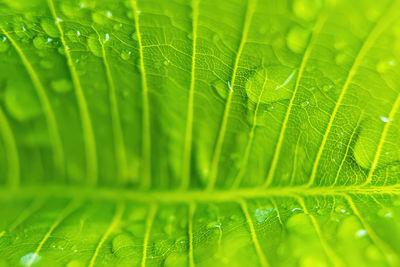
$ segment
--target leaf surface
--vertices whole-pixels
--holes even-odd
[[[399,266],[400,257],[400,204],[399,200],[400,120],[399,68],[400,54],[400,1],[286,0],[191,0],[137,0],[117,1],[95,0],[1,0],[0,5],[0,193],[0,266],[317,266]]]

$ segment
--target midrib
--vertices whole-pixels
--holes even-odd
[[[251,199],[275,197],[303,197],[312,196],[316,197],[321,196],[360,195],[372,195],[383,194],[400,195],[400,186],[396,185],[392,186],[375,186],[363,187],[355,185],[351,186],[327,187],[319,187],[307,188],[303,186],[285,187],[273,187],[265,189],[255,188],[228,190],[215,190],[211,191],[203,190],[173,191],[175,190],[165,191],[144,191],[125,189],[99,187],[95,188],[72,186],[54,186],[45,185],[41,186],[26,186],[15,189],[11,189],[7,187],[0,187],[0,199],[47,197],[76,198],[103,199],[115,200],[123,199],[141,202],[160,202],[177,203],[204,202],[235,202],[241,199]]]

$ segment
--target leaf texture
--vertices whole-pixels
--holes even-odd
[[[0,0],[0,224],[0,266],[343,266],[398,266],[400,262],[400,140],[400,79],[400,1],[283,0],[116,0]]]

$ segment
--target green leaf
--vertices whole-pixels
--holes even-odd
[[[0,266],[398,266],[400,262],[400,125],[400,11],[400,1],[345,0],[119,0],[1,0],[0,8]]]

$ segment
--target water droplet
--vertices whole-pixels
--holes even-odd
[[[54,64],[54,61],[49,59],[42,59],[39,63],[41,67],[45,69],[49,69],[53,68]]]
[[[215,43],[219,41],[219,37],[218,34],[213,34],[212,39],[214,43]]]
[[[79,30],[70,30],[66,33],[66,37],[72,42],[79,42],[79,41],[81,34]]]
[[[295,15],[299,18],[309,21],[315,19],[316,16],[321,6],[321,1],[315,0],[294,0],[293,3],[292,8]]]
[[[389,219],[393,218],[393,214],[391,209],[387,208],[382,208],[384,209],[379,210],[378,215],[381,217]]]
[[[170,60],[166,60],[162,63],[166,66],[168,66],[170,62]]]
[[[141,59],[139,58],[136,59],[136,64],[135,64],[139,72],[143,71],[142,70],[141,63]]]
[[[137,31],[133,32],[131,35],[131,38],[136,41],[138,40],[138,36],[136,32]]]
[[[106,33],[103,40],[103,43],[105,43],[109,41],[110,37],[108,33]]]
[[[310,221],[309,216],[303,213],[296,213],[288,219],[287,224],[287,228],[289,233],[297,234],[303,236],[309,236],[311,232],[312,234],[313,228]]]
[[[355,233],[356,237],[363,237],[367,235],[367,231],[365,229],[361,229],[359,230]]]
[[[112,251],[116,256],[121,257],[129,255],[129,250],[131,250],[134,245],[135,245],[131,235],[125,234],[118,234],[112,241]]]
[[[97,11],[93,13],[92,14],[92,19],[96,24],[103,25],[107,23],[108,21],[108,17],[106,12],[102,11]]]
[[[91,34],[87,40],[88,47],[91,52],[96,56],[98,57],[102,57],[102,48],[100,43],[96,34]]]
[[[220,80],[218,80],[212,83],[212,87],[216,90],[217,94],[223,99],[226,99],[228,97],[229,89],[226,83]]]
[[[266,221],[267,219],[271,214],[271,213],[275,212],[275,209],[271,207],[267,207],[269,208],[259,209],[257,208],[255,211],[255,216],[258,222],[261,223]]]
[[[391,59],[387,60],[385,60],[378,63],[376,67],[378,72],[383,73],[387,71],[391,68],[395,66],[396,64],[395,60]]]
[[[53,20],[49,18],[45,18],[41,20],[41,26],[46,33],[48,35],[54,38],[58,38],[60,35],[60,33],[56,25],[56,22]]]
[[[335,212],[345,214],[347,213],[346,207],[342,205],[337,205],[335,209]]]
[[[5,52],[9,49],[10,45],[10,44],[6,37],[4,36],[0,36],[0,52]]]
[[[129,60],[131,56],[131,51],[124,49],[123,49],[120,54],[121,58],[124,60]]]
[[[187,33],[187,38],[191,40],[193,40],[193,35],[194,34],[190,33],[188,35]]]
[[[230,81],[228,81],[227,84],[230,91],[231,92],[233,92],[233,89],[230,83]]]
[[[295,212],[302,212],[302,209],[300,208],[294,208],[290,211]]]
[[[20,258],[20,262],[22,266],[31,266],[33,264],[37,263],[40,259],[41,258],[38,254],[34,253],[28,253]]]
[[[382,116],[380,117],[381,121],[386,123],[392,121],[392,120],[386,117]]]
[[[60,7],[61,5],[61,11],[68,17],[73,17],[77,16],[77,15],[80,10],[79,4],[78,6],[75,1],[62,1]]]
[[[19,121],[23,121],[31,119],[36,117],[41,114],[42,110],[39,100],[33,88],[27,85],[25,80],[17,80],[15,81],[11,81],[6,88],[4,94],[4,98],[5,106],[10,115]]]
[[[120,24],[115,24],[113,27],[114,30],[117,31],[121,30],[123,28],[123,24],[119,23]]]
[[[299,26],[295,26],[291,28],[286,37],[286,43],[289,49],[296,53],[302,53],[305,48],[308,42],[309,37],[311,33],[307,30]]]
[[[310,103],[308,100],[306,101],[305,101],[301,103],[301,107],[303,108],[307,107]]]
[[[112,17],[112,13],[109,11],[107,11],[106,14],[108,18],[111,18]]]
[[[365,253],[367,258],[371,260],[372,260],[376,261],[381,259],[382,255],[378,248],[377,247],[373,245],[369,245],[366,249]]]
[[[48,41],[44,38],[40,36],[38,36],[34,38],[33,41],[34,46],[38,49],[42,49],[46,48],[47,42]]]
[[[60,93],[65,93],[72,90],[73,87],[71,82],[69,80],[65,79],[58,79],[60,80],[52,81],[51,83],[51,87],[55,92]]]
[[[335,57],[335,61],[337,65],[341,65],[345,63],[347,58],[346,54],[344,53],[338,53]]]
[[[214,222],[210,222],[207,226],[208,229],[220,229],[221,227],[221,223],[216,221],[212,221]]]
[[[333,87],[333,85],[324,85],[322,89],[323,89],[324,92],[326,92],[330,91]]]
[[[334,48],[337,50],[344,50],[342,49],[346,46],[346,42],[345,41],[340,39],[341,40],[336,40],[334,43]]]

